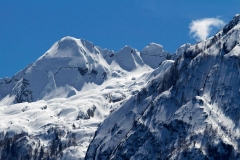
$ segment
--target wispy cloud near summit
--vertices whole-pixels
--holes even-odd
[[[199,41],[200,40],[205,40],[209,35],[213,27],[219,28],[223,26],[225,23],[224,21],[218,18],[205,18],[203,19],[195,20],[191,22],[189,26],[190,30],[190,35],[191,33],[192,37]]]

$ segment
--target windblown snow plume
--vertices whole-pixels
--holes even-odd
[[[223,26],[225,24],[224,21],[218,18],[205,18],[203,19],[195,20],[191,22],[189,26],[190,30],[190,33],[193,37],[194,38],[198,41],[200,41],[204,40],[208,37],[211,32],[212,28],[215,27],[219,28]]]

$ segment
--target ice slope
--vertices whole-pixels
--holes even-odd
[[[108,117],[99,127],[88,149],[85,159],[191,159],[240,159],[239,153],[240,139],[240,123],[239,115],[240,94],[239,90],[240,78],[239,66],[240,62],[240,15],[236,15],[226,26],[212,37],[197,44],[189,46],[185,45],[181,47],[175,54],[176,58],[172,65],[159,73],[138,93],[134,95]],[[178,51],[183,53],[178,56]],[[184,51],[180,50],[185,47]]]
[[[84,159],[88,147],[100,123],[116,110],[140,91],[149,82],[156,76],[171,66],[174,61],[170,60],[166,60],[169,54],[162,54],[162,46],[160,52],[155,48],[152,50],[156,56],[162,56],[154,63],[162,65],[153,67],[151,61],[146,61],[148,55],[142,56],[136,49],[126,46],[117,52],[94,46],[92,43],[82,39],[78,39],[71,37],[64,37],[53,45],[49,50],[34,62],[11,78],[6,78],[0,79],[0,114],[1,118],[0,125],[0,147],[1,159],[55,159],[59,158],[64,159]],[[150,48],[148,52],[149,55],[153,55]]]

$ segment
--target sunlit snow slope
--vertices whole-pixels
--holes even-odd
[[[34,62],[18,73],[11,78],[6,78],[0,79],[0,114],[1,118],[0,125],[0,143],[1,159],[53,159],[59,158],[64,159],[80,159],[84,158],[88,147],[100,123],[112,113],[139,92],[154,77],[164,71],[172,65],[174,61],[169,60],[170,54],[164,51],[162,46],[157,44],[152,43],[140,52],[128,46],[126,46],[117,52],[94,46],[91,42],[82,39],[78,39],[71,37],[65,37],[56,43],[43,55]]]
[[[162,45],[151,43],[140,52],[128,46],[123,47],[119,52],[98,48],[88,41],[71,37],[66,37],[57,42],[41,57],[11,78],[0,79],[0,147],[1,159],[85,159],[166,159],[240,159],[240,86],[240,15],[236,15],[227,25],[213,36],[194,45],[187,44],[181,45],[173,55],[164,51]]]

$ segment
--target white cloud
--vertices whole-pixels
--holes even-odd
[[[217,18],[205,18],[203,19],[195,20],[191,22],[189,26],[190,30],[190,33],[193,37],[194,38],[199,41],[200,40],[205,40],[209,35],[213,27],[219,28],[223,26],[225,23],[221,19]]]

